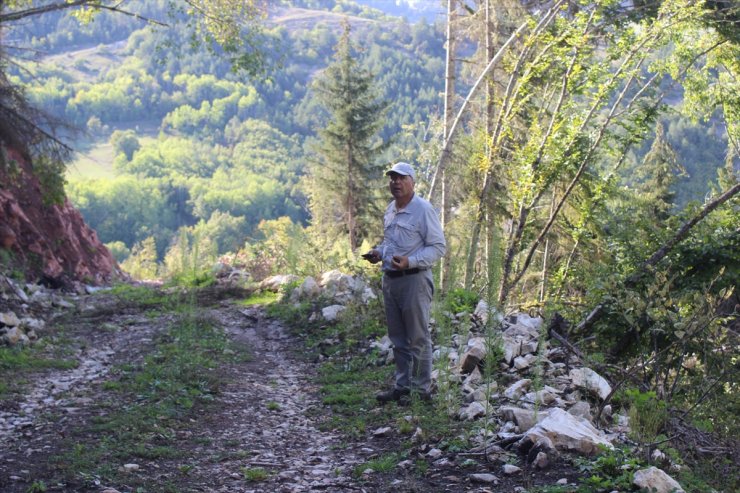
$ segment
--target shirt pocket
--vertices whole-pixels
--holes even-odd
[[[417,222],[409,218],[399,218],[395,224],[395,228],[393,228],[393,236],[395,237],[397,245],[403,250],[404,250],[416,247],[419,241],[420,235],[419,235]]]

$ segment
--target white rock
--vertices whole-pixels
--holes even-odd
[[[322,317],[328,321],[335,321],[338,317],[339,313],[340,313],[346,309],[346,307],[342,305],[330,305],[322,309]]]
[[[363,281],[350,275],[344,274],[337,270],[332,270],[323,274],[319,282],[324,291],[324,295],[340,303],[346,303],[351,301],[355,298],[362,295],[365,289],[365,285]]]
[[[321,293],[321,288],[312,276],[307,276],[302,284],[295,289],[291,294],[290,299],[291,302],[298,302],[305,299],[316,299]]]
[[[107,287],[101,287],[97,286],[85,285],[85,292],[88,294],[92,294],[98,292],[111,290],[113,288]]]
[[[537,339],[532,339],[534,340],[524,341],[521,343],[520,354],[524,355],[528,355],[532,354],[537,353],[539,342]]]
[[[601,376],[597,373],[589,368],[576,368],[571,370],[569,376],[575,386],[584,389],[597,396],[602,400],[606,399],[612,391],[612,389],[608,382]]]
[[[499,484],[499,479],[495,475],[487,473],[479,473],[470,475],[470,479],[475,482],[491,484]]]
[[[520,354],[521,350],[521,341],[511,338],[503,337],[503,345],[504,359],[507,364],[511,364],[514,359]]]
[[[535,468],[541,469],[546,469],[549,465],[549,459],[546,453],[542,452],[538,452],[535,458],[532,463]]]
[[[465,420],[473,420],[477,418],[485,415],[486,411],[486,407],[481,403],[476,401],[471,403],[470,405],[460,410],[459,415],[460,419]]]
[[[134,463],[130,463],[128,464],[124,464],[120,471],[128,473],[134,472],[140,469],[139,465]]]
[[[633,484],[642,489],[656,493],[683,493],[684,491],[679,483],[663,471],[653,466],[649,468],[641,470],[635,472],[634,477]]]
[[[651,458],[653,462],[661,462],[666,460],[666,456],[661,450],[656,448],[651,454]]]
[[[373,436],[378,437],[382,437],[389,436],[392,432],[392,428],[390,427],[382,427],[373,431]]]
[[[518,400],[526,393],[530,386],[532,381],[529,379],[522,379],[508,387],[503,393],[505,397],[511,400]]]
[[[267,290],[275,292],[279,291],[282,286],[298,281],[299,277],[295,275],[290,274],[288,275],[277,275],[269,277],[261,281],[259,287],[263,290]]]
[[[463,382],[464,385],[473,385],[482,382],[482,376],[478,367],[476,365],[473,370],[466,377]]]
[[[469,339],[466,350],[461,359],[460,367],[463,373],[469,373],[477,366],[479,362],[485,359],[487,353],[486,340],[480,336]]]
[[[16,327],[20,325],[20,321],[14,312],[11,311],[7,312],[0,312],[0,324],[10,327]]]
[[[558,485],[567,485],[568,483],[568,479],[566,478],[561,478],[555,483]]]
[[[70,309],[74,307],[74,305],[68,301],[64,299],[56,297],[52,297],[52,305],[58,307],[68,309]]]
[[[523,444],[527,442],[534,443],[543,438],[549,438],[556,449],[561,450],[575,451],[587,455],[592,455],[598,453],[601,447],[614,448],[608,439],[588,421],[574,416],[559,408],[554,408],[541,413],[545,416],[532,428],[526,432],[519,444]]]
[[[582,401],[578,401],[572,406],[568,410],[569,413],[580,418],[587,420],[592,423],[592,419],[590,405],[586,402]]]
[[[503,473],[506,475],[513,475],[518,473],[521,472],[521,468],[517,466],[510,464],[504,464],[502,468]]]
[[[5,334],[0,338],[0,342],[4,343],[11,346],[18,345],[22,346],[30,344],[30,340],[26,334],[21,330],[17,327],[11,327],[5,331]]]
[[[437,459],[443,455],[443,453],[440,449],[436,448],[432,448],[426,455],[428,457],[432,459]]]
[[[455,463],[449,459],[447,458],[441,458],[433,462],[433,465],[438,468],[442,468],[455,467]]]
[[[374,341],[370,343],[370,348],[378,348],[380,355],[385,355],[391,350],[392,344],[390,339],[386,334],[378,341]]]
[[[362,291],[361,296],[361,300],[363,304],[367,304],[370,302],[369,301],[377,299],[377,296],[373,290],[368,286],[366,286]]]
[[[23,317],[25,318],[20,319],[20,326],[29,329],[37,331],[43,329],[45,326],[45,322],[44,320],[27,317]]]
[[[533,410],[510,406],[503,406],[499,411],[506,420],[516,423],[520,431],[521,432],[525,432],[533,427],[537,421],[537,417]]]
[[[532,354],[527,354],[523,356],[519,356],[514,359],[514,367],[518,370],[522,370],[530,367],[536,360],[536,356]]]
[[[475,320],[479,322],[480,326],[484,326],[487,324],[489,316],[489,306],[487,302],[481,299],[476,306],[473,312],[472,316]]]

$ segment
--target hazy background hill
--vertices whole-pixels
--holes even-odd
[[[252,79],[231,72],[228,62],[204,50],[192,50],[172,41],[185,33],[158,29],[122,16],[102,14],[89,24],[80,26],[63,15],[49,14],[8,34],[16,40],[32,45],[42,55],[40,63],[14,75],[28,83],[28,97],[38,106],[83,131],[67,135],[66,140],[79,151],[68,172],[68,194],[90,224],[122,260],[136,243],[154,237],[160,258],[180,227],[198,225],[218,242],[219,252],[238,248],[246,237],[254,236],[258,222],[285,216],[303,224],[309,218],[300,181],[311,155],[306,146],[326,117],[311,93],[311,79],[330,62],[344,18],[350,21],[362,64],[374,73],[383,99],[392,102],[380,138],[393,141],[386,160],[413,153],[418,141],[423,140],[424,124],[438,112],[443,70],[442,29],[422,20],[413,24],[363,5],[322,2],[327,11],[312,2],[295,2],[293,6],[273,7],[265,34],[270,62],[266,74]],[[163,2],[150,1],[143,10],[153,15],[166,7]],[[413,9],[393,7],[393,11],[410,13]]]
[[[125,259],[135,245],[153,240],[160,260],[181,227],[213,239],[219,252],[231,251],[264,234],[257,227],[261,221],[287,217],[294,223],[306,224],[310,218],[303,181],[308,162],[312,161],[311,143],[328,117],[310,90],[313,78],[330,63],[344,18],[351,22],[353,38],[361,49],[358,62],[373,73],[382,98],[391,103],[379,138],[391,143],[382,160],[389,162],[401,158],[415,161],[434,133],[442,102],[444,63],[444,30],[440,23],[441,6],[436,2],[363,1],[359,3],[308,0],[272,7],[264,34],[268,67],[263,75],[251,78],[232,72],[226,59],[202,49],[193,50],[181,41],[189,35],[180,28],[159,29],[132,18],[103,12],[90,23],[81,25],[65,14],[48,14],[13,28],[7,35],[19,46],[32,46],[41,62],[14,72],[15,79],[25,81],[30,101],[81,131],[64,137],[78,152],[68,171],[67,194],[119,260]],[[687,172],[677,187],[677,204],[704,196],[726,149],[722,129],[710,124],[699,126],[669,115],[666,133]],[[143,15],[158,16],[168,7],[163,0],[141,1]],[[650,146],[649,138],[642,149],[631,154],[637,163]],[[458,92],[464,93],[465,77],[459,78]]]

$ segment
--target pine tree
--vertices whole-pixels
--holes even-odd
[[[383,124],[382,118],[389,104],[378,100],[373,75],[358,65],[350,37],[350,24],[345,20],[343,33],[335,49],[334,60],[318,79],[315,85],[318,99],[329,114],[329,122],[319,132],[320,141],[317,146],[318,161],[312,168],[311,207],[315,222],[323,223],[322,231],[331,230],[333,224],[341,225],[343,232],[348,235],[350,248],[356,249],[376,226],[379,220],[378,181],[382,174],[382,164],[377,164],[377,158],[386,145],[377,135]]]
[[[656,135],[650,149],[643,159],[642,164],[635,171],[635,176],[638,180],[637,190],[647,207],[649,218],[657,223],[662,223],[670,216],[670,212],[674,205],[675,192],[673,188],[679,177],[687,175],[685,169],[679,164],[676,153],[666,138],[663,124],[658,122],[656,126]]]

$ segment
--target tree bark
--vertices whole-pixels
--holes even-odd
[[[443,230],[447,230],[451,212],[449,175],[446,168],[451,154],[451,146],[449,142],[449,135],[451,130],[455,90],[455,54],[454,24],[456,13],[456,0],[448,0],[447,7],[446,55],[445,86],[443,124],[443,139],[444,145],[441,153],[438,170],[442,178],[441,211],[441,223]],[[448,291],[451,256],[451,248],[448,247],[442,261],[440,272],[440,289],[444,292]]]

